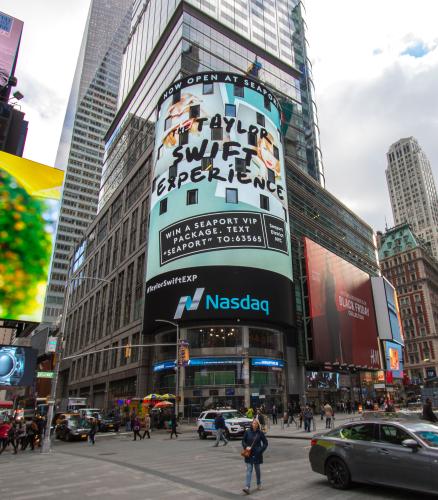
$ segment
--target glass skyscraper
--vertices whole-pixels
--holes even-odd
[[[103,138],[114,117],[117,104],[123,50],[127,41],[129,29],[131,0],[93,0],[90,7],[67,109],[56,160],[56,167],[64,169],[66,173],[49,278],[42,322],[55,322],[62,312],[69,254],[96,215],[104,149]]]

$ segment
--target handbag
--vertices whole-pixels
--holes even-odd
[[[245,458],[250,458],[252,451],[252,449],[254,445],[257,438],[257,436],[256,436],[253,441],[252,445],[251,445],[250,449],[244,448],[241,453],[241,456]]]

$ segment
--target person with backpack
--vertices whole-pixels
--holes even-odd
[[[225,446],[229,443],[228,442],[225,436],[226,429],[226,425],[225,420],[222,414],[223,413],[218,412],[215,418],[214,427],[215,425],[216,433],[216,442],[214,446],[214,447],[218,447],[221,440],[225,441],[224,442],[224,446]]]
[[[253,469],[255,468],[257,489],[260,490],[262,489],[260,465],[263,463],[263,454],[268,446],[268,442],[265,435],[261,430],[259,421],[254,419],[250,428],[246,430],[242,440],[242,445],[243,449],[242,454],[247,467],[246,472],[246,479],[244,489],[243,487],[243,492],[248,495],[250,494],[251,481]]]

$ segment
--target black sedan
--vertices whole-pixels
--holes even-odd
[[[438,493],[438,426],[433,424],[403,420],[384,420],[377,419],[347,423],[343,426],[316,436],[311,441],[309,459],[313,471],[325,475],[333,488],[346,489],[354,482],[377,484],[409,489],[421,492],[434,494]]]

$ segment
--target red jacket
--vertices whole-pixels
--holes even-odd
[[[7,423],[2,423],[4,424],[0,424],[0,439],[6,439],[8,436],[8,432],[11,427],[11,425]]]

